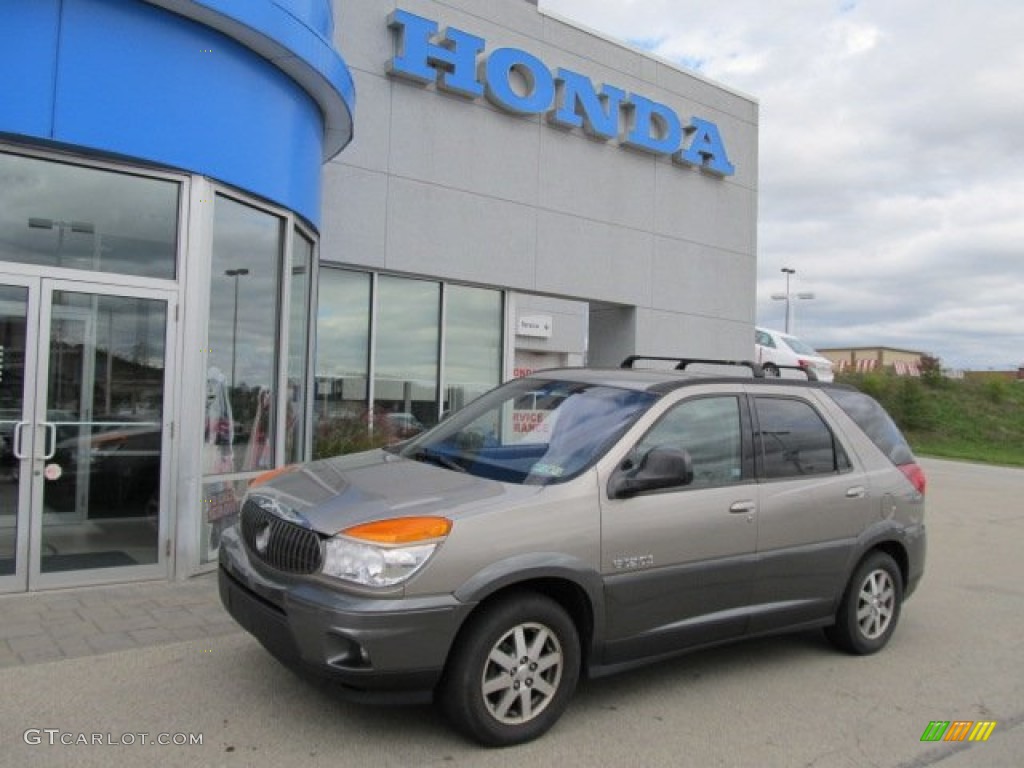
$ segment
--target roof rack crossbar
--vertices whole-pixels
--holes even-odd
[[[644,360],[676,363],[675,370],[685,370],[689,365],[698,364],[747,367],[756,378],[764,378],[764,373],[761,365],[750,360],[731,360],[696,358],[685,358],[661,356],[631,355],[622,361],[621,368],[634,368],[636,362]]]

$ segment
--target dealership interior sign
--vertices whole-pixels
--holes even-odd
[[[513,114],[530,115],[546,113],[550,122],[565,129],[580,128],[593,137],[617,141],[623,146],[657,155],[670,156],[674,162],[722,177],[735,174],[715,122],[692,116],[686,126],[672,107],[604,83],[599,91],[587,76],[560,67],[552,71],[541,60],[524,50],[508,47],[496,49],[485,55],[486,40],[450,26],[440,35],[437,22],[400,9],[389,15],[389,27],[396,31],[398,53],[389,64],[389,74],[424,84],[436,83],[439,88],[470,98],[484,97],[498,107]]]

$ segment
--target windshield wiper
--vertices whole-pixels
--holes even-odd
[[[425,448],[420,448],[409,455],[408,457],[416,461],[433,463],[441,467],[464,473],[468,470],[448,455]]]

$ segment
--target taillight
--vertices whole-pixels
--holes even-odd
[[[926,485],[926,477],[920,466],[912,462],[906,464],[900,465],[899,468],[915,488],[921,495],[925,495]]]
[[[810,367],[810,363],[808,360],[802,359],[798,359],[797,364],[798,362],[798,366],[802,368],[806,368]]]

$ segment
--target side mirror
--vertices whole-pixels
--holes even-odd
[[[609,481],[608,494],[610,498],[627,498],[643,492],[686,486],[693,482],[693,472],[692,459],[687,451],[668,447],[655,447],[648,451],[641,460],[638,466],[631,468],[622,467],[615,472]]]

